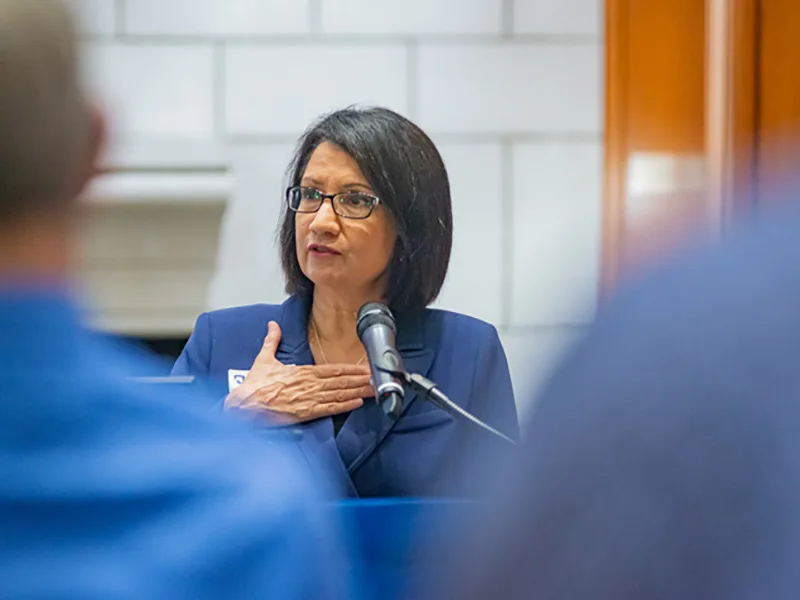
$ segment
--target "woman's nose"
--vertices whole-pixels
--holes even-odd
[[[330,198],[326,198],[316,213],[310,227],[312,232],[319,234],[323,233],[336,234],[340,231],[339,219],[333,208],[332,202]]]

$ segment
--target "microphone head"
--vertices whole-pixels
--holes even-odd
[[[371,302],[364,305],[359,309],[357,317],[357,332],[359,339],[363,340],[363,336],[367,329],[374,325],[379,324],[385,325],[394,333],[396,333],[396,325],[394,317],[388,307],[381,303]]]

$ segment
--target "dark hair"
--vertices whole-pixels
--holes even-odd
[[[323,142],[331,142],[349,154],[356,162],[394,224],[398,238],[389,262],[387,302],[394,311],[422,310],[437,298],[446,277],[452,245],[452,211],[448,176],[440,154],[428,136],[412,122],[391,110],[377,107],[361,108],[350,107],[324,116],[310,127],[301,138],[288,170],[288,185],[299,185],[311,154]],[[311,293],[314,285],[302,272],[297,258],[295,236],[295,214],[284,204],[279,236],[282,267],[285,272],[287,293]]]

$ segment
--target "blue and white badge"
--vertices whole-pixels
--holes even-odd
[[[228,379],[229,393],[241,385],[244,381],[250,370],[244,370],[228,369]]]

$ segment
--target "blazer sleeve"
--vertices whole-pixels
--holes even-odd
[[[203,313],[198,318],[190,338],[173,366],[171,374],[175,376],[194,376],[200,378],[208,377],[211,349],[210,319],[208,313]]]
[[[485,341],[480,345],[473,375],[472,398],[469,409],[477,417],[515,440],[519,439],[519,431],[518,416],[507,358],[496,329],[492,325]]]
[[[199,380],[198,384],[204,387],[204,391],[208,397],[219,399],[212,405],[214,410],[222,411],[227,393],[222,387],[220,382],[211,381],[210,374],[210,362],[212,341],[210,317],[207,313],[203,313],[198,318],[190,338],[173,366],[171,373],[174,376],[193,376]]]
[[[447,466],[437,484],[436,494],[446,496],[480,498],[487,493],[486,482],[498,468],[516,455],[516,448],[507,442],[469,423],[460,424],[445,462]],[[495,327],[490,327],[482,337],[473,365],[471,393],[469,403],[465,408],[479,419],[515,440],[519,439],[519,425],[510,374],[505,353]]]

